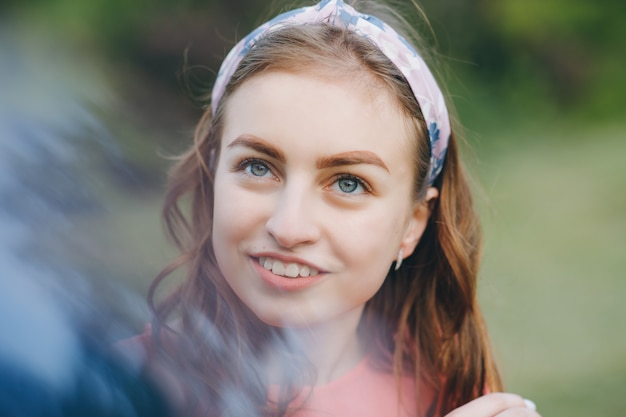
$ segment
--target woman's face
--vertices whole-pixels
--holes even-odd
[[[401,248],[405,257],[413,251],[424,229],[428,216],[427,207],[414,201],[414,145],[406,119],[385,88],[367,77],[333,77],[310,73],[269,72],[253,77],[242,84],[230,98],[226,106],[220,156],[216,172],[213,241],[215,254],[224,277],[237,295],[263,321],[273,326],[300,327],[332,322],[337,324],[358,321],[365,303],[378,291]]]

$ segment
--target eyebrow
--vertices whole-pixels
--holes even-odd
[[[351,151],[329,156],[322,157],[317,160],[316,165],[318,169],[323,169],[334,168],[344,166],[365,164],[378,166],[389,172],[388,168],[380,158],[375,153],[368,151]],[[226,148],[233,148],[239,146],[247,147],[264,154],[282,163],[286,163],[286,158],[283,152],[259,138],[252,135],[245,134],[238,137],[229,144]]]
[[[351,151],[327,157],[320,158],[317,162],[318,169],[333,168],[343,166],[365,164],[379,166],[389,172],[389,170],[382,160],[374,153],[369,151]]]
[[[231,148],[239,146],[247,147],[264,154],[285,164],[286,160],[284,153],[260,139],[254,136],[250,135],[241,135],[228,145],[227,144],[227,148]]]

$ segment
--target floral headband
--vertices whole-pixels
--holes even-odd
[[[317,5],[296,9],[279,15],[257,28],[238,43],[227,55],[220,68],[212,93],[213,113],[225,90],[226,85],[247,52],[265,35],[273,31],[292,25],[304,25],[314,23],[322,23],[351,31],[366,38],[379,48],[398,68],[406,78],[419,104],[428,128],[431,150],[430,170],[428,180],[431,186],[441,171],[451,131],[448,113],[443,95],[428,67],[414,48],[401,36],[385,23],[376,17],[360,13],[340,0],[322,0]]]

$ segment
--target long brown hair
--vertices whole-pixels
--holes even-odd
[[[198,125],[193,145],[172,169],[163,212],[164,220],[169,234],[182,254],[156,278],[150,290],[149,301],[155,314],[155,340],[160,341],[160,327],[179,334],[175,348],[161,349],[197,390],[195,398],[204,398],[200,406],[213,416],[249,415],[270,416],[287,414],[294,390],[285,389],[277,404],[268,404],[266,380],[257,365],[267,344],[281,342],[281,331],[264,324],[240,301],[225,281],[217,265],[211,242],[213,207],[213,178],[219,154],[224,108],[230,96],[246,81],[258,74],[269,71],[318,71],[340,75],[369,74],[389,88],[408,120],[415,137],[415,199],[422,199],[425,194],[430,152],[427,131],[420,108],[405,78],[386,56],[368,41],[353,33],[325,25],[286,27],[267,35],[248,53],[229,82],[214,115],[208,109]],[[465,172],[459,157],[458,141],[452,134],[443,170],[435,184],[439,191],[427,227],[414,253],[406,259],[398,271],[391,270],[381,288],[366,306],[359,331],[375,339],[373,355],[398,375],[409,372],[432,387],[436,397],[431,411],[443,414],[483,394],[486,388],[495,391],[501,390],[501,383],[493,360],[483,319],[477,303],[476,284],[481,248],[481,233]],[[183,265],[188,278],[164,300],[156,302],[156,290],[165,277]],[[235,391],[241,400],[232,405],[227,398]],[[168,326],[174,316],[180,320],[176,330]],[[392,24],[398,20],[389,15],[379,17]]]

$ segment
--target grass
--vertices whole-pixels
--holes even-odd
[[[521,134],[511,140],[499,152],[487,153],[481,167],[481,178],[492,203],[483,207],[487,242],[484,261],[481,297],[508,388],[532,398],[545,416],[610,416],[626,409],[626,399],[622,394],[626,388],[626,306],[623,301],[626,285],[623,277],[626,267],[626,169],[623,159],[626,151],[624,129],[546,132],[544,137],[529,138]]]

